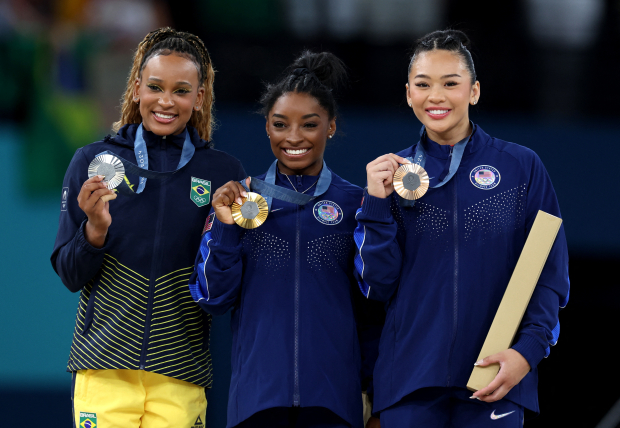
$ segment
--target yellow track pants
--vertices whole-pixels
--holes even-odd
[[[207,404],[204,387],[166,376],[139,370],[80,370],[74,374],[73,406],[74,412],[75,428],[204,428]]]

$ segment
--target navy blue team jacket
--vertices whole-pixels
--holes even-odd
[[[187,288],[202,230],[210,208],[210,203],[200,207],[190,197],[193,176],[208,181],[213,189],[231,180],[238,180],[246,176],[240,162],[228,154],[210,148],[193,127],[188,128],[196,152],[188,164],[165,181],[148,179],[144,191],[136,196],[118,195],[117,199],[109,202],[112,221],[104,247],[100,249],[92,247],[84,238],[85,213],[78,207],[77,196],[87,176],[88,165],[97,154],[107,150],[129,160],[135,160],[133,145],[138,125],[126,125],[116,135],[78,149],[69,165],[63,184],[63,195],[58,232],[51,260],[53,267],[69,290],[81,293],[67,371],[86,369],[143,369],[207,387],[212,383],[211,360],[208,347],[211,318],[194,303]],[[148,148],[149,169],[157,171],[174,170],[179,163],[185,135],[161,137],[145,130],[143,134]],[[130,187],[137,189],[138,177],[127,177]],[[206,184],[203,203],[211,196]]]
[[[367,195],[357,215],[358,226],[355,233],[357,247],[356,268],[363,293],[370,298],[387,302],[387,316],[379,347],[379,354],[374,373],[375,396],[374,411],[380,411],[396,403],[409,393],[424,387],[465,387],[538,210],[560,217],[560,210],[550,178],[537,155],[527,148],[491,137],[478,127],[466,147],[459,169],[453,178],[442,187],[430,190],[411,208],[401,207],[396,192],[384,200]],[[505,398],[538,413],[537,384],[537,365],[549,352],[549,346],[556,343],[559,333],[558,311],[567,304],[569,294],[568,257],[564,230],[562,226],[543,270],[512,347],[524,356],[532,370]],[[426,165],[432,187],[447,173],[452,148],[435,143],[422,136],[428,155]],[[415,145],[399,153],[403,157],[414,156]]]
[[[265,223],[256,229],[244,230],[235,224],[226,226],[214,217],[212,227],[204,236],[196,259],[195,272],[190,280],[190,289],[195,301],[208,313],[218,315],[232,308],[232,369],[228,413],[228,427],[235,426],[259,411],[275,407],[323,407],[329,409],[355,427],[362,427],[362,412],[360,374],[361,359],[352,299],[360,295],[354,276],[355,245],[353,239],[355,212],[361,203],[362,190],[332,173],[332,183],[323,195],[303,206],[274,199],[272,209]],[[317,176],[290,176],[299,193],[305,190],[318,180]],[[276,185],[292,188],[286,176],[277,172]]]

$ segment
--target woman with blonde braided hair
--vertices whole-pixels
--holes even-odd
[[[187,285],[211,204],[211,189],[247,177],[240,162],[226,153],[213,149],[211,145],[214,71],[207,49],[197,36],[163,27],[146,35],[136,51],[122,103],[121,119],[112,126],[116,134],[78,149],[69,166],[64,180],[58,233],[51,260],[54,268],[68,289],[81,295],[67,370],[73,373],[73,418],[75,428],[114,427],[204,427],[207,403],[204,389],[211,387],[212,375],[209,339],[211,316],[203,312],[193,301]],[[115,156],[124,168],[124,176],[90,171],[92,161],[106,156]]]

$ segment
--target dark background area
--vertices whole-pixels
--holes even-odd
[[[67,292],[48,262],[57,226],[62,178],[74,150],[106,135],[119,113],[118,107],[136,45],[148,31],[166,25],[197,34],[205,41],[216,68],[215,93],[219,128],[214,135],[215,146],[240,158],[249,174],[263,173],[272,160],[257,102],[265,82],[274,81],[303,49],[328,50],[341,57],[350,69],[350,85],[339,96],[342,113],[338,120],[339,132],[327,148],[326,161],[338,174],[363,187],[366,163],[385,152],[400,150],[416,142],[420,125],[405,103],[406,70],[413,41],[429,31],[450,27],[464,30],[472,40],[472,52],[481,86],[481,100],[471,112],[472,119],[491,135],[532,148],[540,155],[552,178],[562,209],[570,252],[571,300],[561,312],[561,339],[540,366],[540,417],[525,424],[530,427],[596,427],[620,397],[617,386],[620,379],[613,352],[620,302],[620,282],[616,273],[620,260],[620,230],[616,214],[620,208],[615,159],[620,132],[620,89],[615,76],[620,66],[620,0],[510,0],[504,1],[408,0],[251,0],[161,1],[156,0],[0,1],[0,160],[5,184],[0,213],[0,426],[15,427],[38,422],[50,427],[70,427],[70,376],[64,372],[78,297]],[[229,316],[214,319],[212,343],[216,382],[209,396],[207,427],[224,427],[230,364]]]

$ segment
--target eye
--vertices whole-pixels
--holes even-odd
[[[152,84],[147,84],[147,87],[152,90],[155,91],[164,91],[158,85]]]
[[[191,92],[191,90],[184,88],[179,88],[181,89],[177,89],[174,93],[182,94],[186,94]]]
[[[453,81],[449,81],[444,84],[449,87],[456,86],[458,85],[458,82]]]
[[[274,122],[273,125],[275,128],[284,128],[285,126],[286,125],[282,122]]]
[[[428,87],[428,84],[424,82],[417,82],[419,83],[415,83],[415,86],[422,88]]]
[[[310,123],[306,123],[305,122],[304,127],[309,128],[316,128],[318,125],[317,124],[313,122],[308,122]]]

